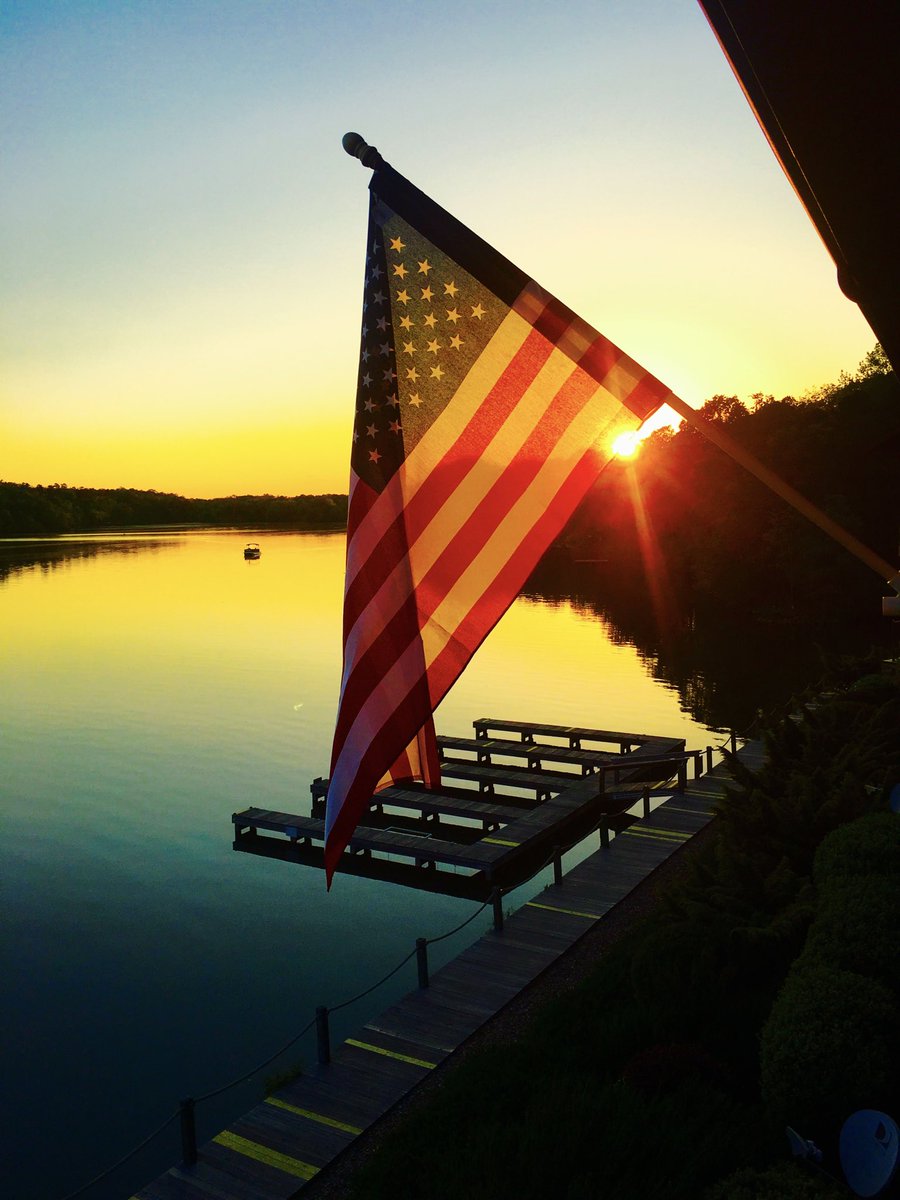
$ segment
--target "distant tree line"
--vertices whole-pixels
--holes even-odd
[[[603,473],[542,566],[545,573],[555,562],[562,574],[575,562],[592,563],[596,576],[653,604],[659,624],[691,622],[698,614],[745,615],[766,620],[817,619],[880,609],[880,597],[887,589],[874,574],[690,426],[683,424],[677,431],[664,428],[648,437],[634,460],[615,460]],[[734,396],[716,395],[700,409],[707,421],[721,423],[732,437],[865,544],[890,562],[897,562],[900,531],[900,383],[877,345],[854,374],[801,399],[755,395],[749,407]]]
[[[211,499],[193,499],[153,490],[72,488],[60,483],[47,486],[0,481],[0,536],[10,537],[50,535],[142,526],[185,525],[265,527],[276,525],[304,529],[345,528],[347,515],[347,496],[338,494],[285,496],[233,496]]]

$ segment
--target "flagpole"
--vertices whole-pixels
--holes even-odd
[[[900,593],[900,570],[866,546],[740,445],[723,430],[719,423],[705,420],[698,412],[674,395],[670,395],[665,402],[681,417],[810,521],[824,531],[853,555],[877,573],[896,592]],[[889,596],[885,601],[893,601]]]

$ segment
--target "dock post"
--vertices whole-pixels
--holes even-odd
[[[429,987],[428,961],[427,956],[427,940],[424,938],[416,938],[416,945],[417,964],[418,974],[418,983],[419,989]]]
[[[554,883],[558,885],[562,883],[563,876],[562,867],[562,858],[561,849],[558,845],[554,847],[553,863],[554,873]]]
[[[706,766],[707,772],[711,772],[713,768],[713,747],[708,745],[706,748]]]
[[[737,737],[736,733],[733,729],[730,734],[730,746],[732,754],[736,754],[737,750]]]
[[[503,918],[502,895],[501,889],[495,888],[492,894],[493,916],[493,926],[495,932],[502,932],[503,928]]]
[[[330,1041],[328,1015],[328,1009],[324,1006],[317,1006],[316,1011],[317,1049],[317,1058],[320,1065],[326,1065],[330,1063]]]
[[[602,849],[608,849],[610,844],[609,829],[607,821],[604,816],[599,823],[600,844]]]
[[[182,1152],[182,1165],[189,1167],[195,1165],[197,1161],[197,1154],[195,1120],[195,1103],[192,1096],[181,1100],[180,1105]]]
[[[643,817],[645,818],[649,816],[651,811],[650,800],[650,791],[649,787],[645,787],[643,791]]]

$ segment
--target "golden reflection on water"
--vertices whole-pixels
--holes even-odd
[[[305,734],[328,742],[339,685],[344,543],[343,534],[258,534],[263,554],[258,561],[244,561],[241,549],[250,533],[209,531],[177,535],[167,542],[126,541],[87,557],[65,559],[50,568],[37,567],[12,575],[0,589],[0,611],[7,636],[7,666],[83,679],[128,676],[134,689],[182,688],[187,680],[209,704],[224,675],[234,684],[244,677],[258,698],[268,672],[275,702],[281,708],[313,704],[320,727]],[[655,680],[633,645],[615,645],[603,620],[572,605],[520,598],[499,623],[437,712],[440,732],[467,733],[474,717],[493,716],[681,736],[697,744],[706,734],[681,710],[675,691]],[[326,762],[328,746],[322,745],[320,767]]]

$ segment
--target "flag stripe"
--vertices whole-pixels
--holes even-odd
[[[492,392],[492,406],[499,410],[497,422],[483,422],[478,412],[445,457],[450,467],[438,463],[405,511],[410,517],[404,537],[399,534],[400,521],[394,523],[372,557],[374,570],[365,572],[345,599],[348,627],[344,630],[348,663],[361,656],[375,631],[371,618],[376,612],[382,623],[388,619],[408,589],[419,586],[455,531],[482,503],[499,476],[514,468],[546,425],[561,419],[556,403],[545,413],[546,403],[533,388],[557,388],[573,372],[569,361],[558,355],[551,370],[546,355],[540,355],[544,367],[532,380],[524,395],[516,394],[525,377],[521,370],[504,398]],[[508,418],[497,428],[504,409]],[[527,376],[537,364],[529,361]],[[477,420],[477,435],[472,434]]]
[[[608,410],[609,402],[582,372],[567,380],[563,388],[581,405],[549,457],[531,460],[531,482],[501,487],[476,510],[480,531],[462,529],[441,544],[437,568],[443,575],[438,588],[417,581],[415,594],[402,596],[402,608],[386,628],[382,627],[358,664],[353,663],[345,684],[334,745],[352,756],[359,753],[362,740],[372,732],[367,710],[397,703],[397,690],[408,691],[425,665],[443,654],[449,642],[456,647],[454,661],[473,652],[511,601],[529,571],[507,573],[506,592],[496,600],[500,610],[486,629],[473,619],[479,593],[499,587],[494,571],[533,529],[559,531],[569,511],[558,517],[560,495],[569,504],[568,476],[575,476],[574,491],[576,501],[600,470],[603,461],[594,450],[578,454]],[[433,710],[453,681],[429,674],[429,694]],[[418,601],[422,637],[407,645],[412,604]],[[425,659],[416,659],[414,650],[420,644],[425,647]],[[406,652],[398,658],[397,649],[406,644]],[[415,547],[409,553],[415,564]]]
[[[357,573],[367,565],[384,533],[406,506],[412,502],[419,487],[429,478],[432,471],[446,456],[448,444],[456,441],[455,430],[464,427],[483,404],[487,394],[491,394],[505,371],[531,333],[531,326],[511,312],[503,321],[489,344],[491,354],[482,353],[453,397],[452,405],[439,416],[377,498],[377,502],[352,530],[352,541],[349,545],[347,587],[351,585]],[[450,438],[445,432],[449,428]]]
[[[414,599],[423,631],[436,621],[452,636],[454,632],[453,603],[460,574],[472,562],[476,577],[484,568],[476,553],[491,538],[518,537],[514,523],[511,530],[502,522],[536,477],[546,481],[537,502],[541,507],[557,485],[553,472],[558,476],[565,468],[557,463],[560,442],[553,444],[597,391],[597,384],[582,372],[573,370],[571,362],[564,355],[554,355],[535,384],[547,391],[552,385],[558,392],[550,406],[529,393],[515,410],[516,437],[525,439],[509,465],[482,457],[467,481],[472,487],[458,487],[419,542],[409,547],[409,562],[403,561],[373,599],[377,621],[367,612],[348,639],[341,713],[335,743],[337,747],[368,695],[372,679],[378,679],[389,666],[398,646],[419,634],[412,621],[410,601]],[[505,443],[513,440],[500,431],[497,436]],[[587,419],[595,421],[596,405]],[[489,562],[496,556],[496,549],[490,549]],[[433,615],[439,604],[442,613]],[[518,521],[531,520],[530,514]]]
[[[365,528],[352,531],[347,561],[359,565],[359,572],[348,578],[345,599],[345,621],[350,627],[367,605],[375,589],[398,561],[397,551],[416,541],[438,510],[485,451],[500,424],[514,408],[520,392],[542,368],[551,349],[529,329],[524,339],[517,342],[503,373],[493,381],[486,393],[482,389],[485,382],[480,371],[471,388],[480,399],[477,405],[454,403],[425,435],[367,515]],[[400,492],[392,486],[401,477]],[[492,339],[479,361],[494,344]],[[439,437],[431,436],[440,424]],[[504,339],[502,351],[511,349]]]

